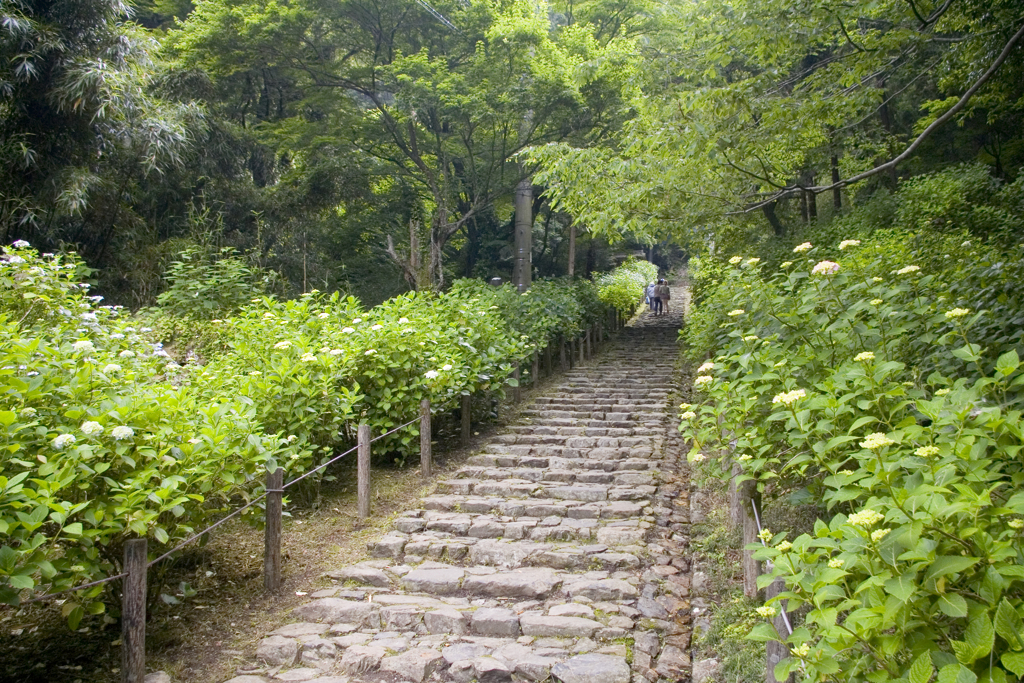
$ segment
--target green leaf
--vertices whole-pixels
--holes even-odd
[[[997,608],[994,623],[995,631],[1015,650],[1024,650],[1024,621],[1004,597]]]
[[[1020,366],[1020,359],[1016,351],[1012,349],[1011,350],[999,356],[996,365],[996,370],[1005,376],[1013,373]]]
[[[764,623],[757,623],[751,630],[745,639],[761,642],[778,641],[778,635],[774,628],[770,624]]]
[[[964,666],[960,664],[949,664],[940,669],[936,683],[977,683],[977,676]]]
[[[929,683],[934,670],[929,653],[926,652],[920,655],[914,662],[909,671],[908,679],[910,683]]]
[[[884,585],[885,591],[903,602],[909,601],[916,591],[916,585],[913,574],[909,573],[887,580]]]
[[[980,558],[970,557],[944,556],[938,556],[931,563],[924,577],[925,581],[948,574],[961,572],[971,567],[977,563]]]
[[[1012,672],[1019,678],[1024,676],[1024,653],[1016,652],[1005,652],[1001,658],[1001,662],[1005,668]]]
[[[939,594],[937,601],[938,606],[941,611],[948,616],[958,618],[966,617],[968,613],[968,606],[966,600],[960,595],[955,593]]]

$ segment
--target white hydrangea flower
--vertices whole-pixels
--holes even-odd
[[[353,333],[355,331],[354,328],[350,327],[346,327],[342,328],[341,332],[347,334]]]
[[[300,356],[300,361],[305,362],[313,362],[317,359],[315,354],[308,352]]]
[[[118,373],[122,371],[122,367],[118,364],[111,363],[104,366],[102,372],[105,374],[114,374]]]
[[[12,245],[15,248],[26,248],[30,246],[30,243],[24,240],[15,240]]]
[[[871,533],[871,540],[876,543],[878,542],[891,532],[891,529],[886,528],[876,530]]]
[[[690,420],[696,418],[696,413],[692,411],[686,411],[680,415],[680,418],[684,420]]]
[[[285,341],[281,341],[275,344],[274,347],[276,349],[286,349],[291,346],[291,342],[286,340]]]
[[[774,404],[781,403],[787,406],[792,406],[797,401],[805,397],[806,395],[805,390],[801,389],[797,389],[791,391],[778,394],[774,397],[772,403]]]
[[[733,317],[745,314],[745,310],[741,309],[735,309],[727,313],[728,316]]]
[[[318,318],[322,319],[326,319],[330,317],[330,313],[325,312],[318,314]]]
[[[843,240],[839,245],[839,250],[844,250],[849,247],[858,246],[861,244],[860,240]]]
[[[860,353],[855,356],[854,360],[858,362],[862,362],[875,360],[875,356],[873,352],[866,351]]]
[[[75,443],[77,438],[70,434],[61,434],[51,441],[53,448],[60,450],[65,448]]]
[[[433,379],[439,376],[438,372],[434,370],[430,370],[426,372],[425,373],[425,377],[429,379]]]
[[[843,560],[839,558],[834,558],[829,560],[828,565],[829,568],[837,569],[841,568],[844,564]]]
[[[840,270],[840,264],[831,261],[823,260],[814,266],[811,272],[816,275],[825,275],[834,274]]]
[[[201,438],[194,437],[187,440],[189,444],[196,445],[203,442]]]
[[[914,451],[915,455],[923,457],[933,457],[939,455],[939,448],[931,445],[918,448]]]
[[[895,271],[897,275],[903,275],[913,273],[919,271],[921,267],[914,265],[909,265]]]
[[[884,516],[873,509],[868,508],[852,514],[848,518],[848,523],[855,526],[866,527],[872,526],[884,520]]]
[[[371,326],[371,330],[376,331],[383,329],[383,326],[379,324],[374,324],[376,325]]]
[[[111,434],[115,440],[126,440],[134,437],[134,430],[127,426],[121,425],[116,427],[112,430]]]
[[[342,354],[344,350],[340,349],[331,349],[329,353],[330,353],[331,356],[337,356]]]
[[[703,374],[712,371],[714,368],[714,362],[709,361],[702,364],[698,369],[698,374]]]
[[[405,317],[403,317],[398,320],[399,325],[400,324],[405,324],[409,322],[409,319]]]
[[[761,259],[759,258],[749,258],[745,263],[745,265],[751,266],[755,265],[759,263]]]
[[[368,355],[367,356],[376,354],[378,352],[374,349],[370,349],[366,351],[365,350],[364,355]]]
[[[90,353],[96,350],[95,349],[94,345],[91,341],[85,340],[80,340],[73,343],[73,349],[76,351],[80,351],[84,353]]]
[[[443,371],[449,371],[453,369],[453,366],[450,364],[445,364],[442,368]]]
[[[965,317],[971,313],[970,309],[963,308],[957,307],[945,312],[945,317],[950,320],[957,319]]]
[[[103,428],[100,423],[93,421],[86,421],[81,424],[80,431],[87,436],[93,436],[103,432]]]
[[[793,249],[793,253],[799,253],[804,252],[810,250],[814,246],[809,242],[804,242]]]
[[[119,357],[126,358],[130,358],[135,357],[136,354],[133,351],[129,350],[125,350],[118,353]]]
[[[27,408],[22,409],[20,414],[24,417],[29,418],[35,417],[37,414],[37,410],[28,406]]]
[[[695,388],[704,388],[709,385],[714,381],[712,376],[707,375],[703,375],[696,378],[693,384]]]
[[[738,255],[730,258],[729,261],[730,264],[735,265],[740,263],[743,261],[743,257]]]
[[[765,605],[759,607],[755,610],[758,615],[764,618],[769,619],[774,617],[777,612],[776,608],[772,606]]]
[[[886,436],[886,433],[870,433],[860,444],[861,447],[866,449],[873,450],[881,449],[886,446],[895,444],[896,442]]]
[[[356,318],[352,320],[353,325],[354,324],[357,324],[363,321],[362,320],[361,318]]]

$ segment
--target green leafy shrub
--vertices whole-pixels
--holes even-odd
[[[121,308],[97,306],[99,297],[86,297],[87,287],[70,281],[80,264],[73,256],[42,257],[25,247],[7,251],[0,265],[0,295],[5,303],[15,302],[0,314],[0,372],[4,387],[0,403],[0,601],[16,605],[21,591],[39,586],[57,590],[119,572],[123,540],[139,536],[151,537],[156,551],[176,543],[257,489],[263,461],[291,450],[260,429],[252,404],[243,398],[224,396],[212,400],[191,388],[191,370],[172,361],[158,344],[147,343]],[[93,588],[64,603],[63,610],[73,627],[86,612],[101,612],[103,587]]]
[[[809,608],[805,623],[790,634],[778,634],[768,622],[755,627],[750,638],[785,641],[792,653],[775,671],[780,680],[793,671],[801,681],[928,681],[938,672],[938,681],[1016,680],[1024,674],[1024,644],[1019,635],[1024,606],[1024,505],[1020,401],[1024,380],[1013,335],[992,337],[985,321],[1003,314],[969,307],[947,294],[946,278],[966,276],[961,296],[976,297],[968,288],[981,267],[967,245],[951,253],[949,270],[933,273],[892,258],[887,245],[849,242],[832,252],[845,254],[839,261],[820,260],[813,245],[798,246],[791,262],[764,278],[757,260],[736,259],[704,305],[708,321],[700,339],[714,343],[715,358],[700,367],[695,386],[707,396],[701,406],[684,406],[682,429],[694,442],[691,460],[705,462],[710,452],[730,452],[720,461],[701,465],[727,479],[735,465],[767,495],[825,506],[834,516],[818,522],[812,535],[766,534],[770,547],[758,555],[774,562],[773,576],[785,580],[790,609]]]
[[[179,317],[190,319],[210,319],[226,317],[237,311],[253,297],[265,293],[275,281],[275,273],[251,267],[233,248],[225,247],[218,250],[194,245],[178,253],[178,259],[172,262],[164,276],[169,286],[157,298],[159,305]]]
[[[652,282],[656,281],[658,277],[658,268],[653,264],[633,258],[629,258],[620,266],[609,273],[599,276],[596,281],[598,286],[598,295],[600,300],[609,306],[613,307],[625,315],[631,315],[642,302],[645,288]]]

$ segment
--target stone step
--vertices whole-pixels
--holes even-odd
[[[657,467],[656,461],[644,458],[628,458],[621,460],[594,460],[577,457],[569,458],[553,455],[519,455],[508,452],[510,447],[503,444],[499,444],[492,447],[485,447],[485,452],[468,458],[467,467],[506,468],[539,468],[557,471],[566,470],[592,470],[597,469],[607,472],[630,470],[642,471]]]

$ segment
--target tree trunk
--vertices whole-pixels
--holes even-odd
[[[570,225],[568,256],[568,270],[567,272],[570,279],[574,277],[575,271],[576,249],[576,227],[575,222]]]
[[[836,184],[841,180],[840,175],[838,157],[836,154],[832,154],[830,159],[831,169],[831,176],[832,184]],[[833,199],[834,207],[837,213],[842,209],[841,188],[837,187],[833,189]]]
[[[513,273],[513,281],[518,292],[523,292],[530,288],[532,277],[532,230],[533,224],[532,203],[532,183],[530,178],[525,178],[517,185],[515,193],[515,259]]]
[[[765,216],[772,228],[774,233],[777,237],[781,237],[785,235],[785,227],[778,218],[775,212],[775,207],[778,201],[773,201],[770,203],[765,205],[762,210]]]
[[[811,222],[817,220],[817,214],[816,195],[812,192],[807,192],[808,212],[808,216]],[[812,173],[809,177],[808,182],[809,186],[814,186],[815,182],[814,174]]]

